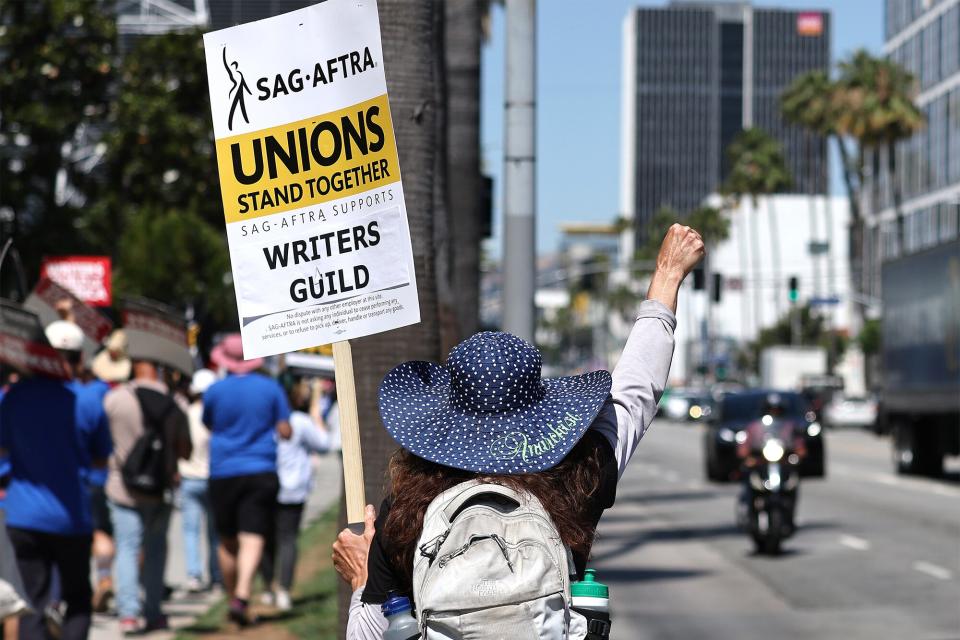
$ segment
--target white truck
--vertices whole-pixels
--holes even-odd
[[[827,373],[827,353],[825,349],[817,347],[772,346],[761,351],[760,368],[761,385],[767,389],[790,390],[801,390],[803,377],[822,376]]]

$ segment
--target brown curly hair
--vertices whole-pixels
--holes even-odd
[[[559,464],[548,470],[532,473],[511,475],[479,474],[447,467],[421,458],[404,449],[397,450],[391,458],[387,471],[391,504],[383,533],[387,541],[386,550],[392,566],[400,571],[408,590],[412,582],[413,560],[427,507],[437,495],[461,482],[479,477],[482,481],[500,484],[522,492],[528,492],[538,498],[550,515],[563,541],[575,555],[588,555],[594,536],[594,524],[585,505],[599,488],[601,466],[596,445],[583,438]]]

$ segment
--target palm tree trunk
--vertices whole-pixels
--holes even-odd
[[[438,313],[435,235],[437,185],[444,167],[436,158],[442,151],[438,139],[438,127],[444,102],[437,100],[439,60],[442,55],[441,4],[436,0],[409,2],[405,0],[378,0],[385,70],[401,168],[419,297],[421,320],[419,324],[356,340],[353,344],[354,366],[364,467],[364,480],[367,502],[379,507],[383,494],[387,461],[397,446],[384,429],[378,414],[377,393],[382,378],[395,364],[412,359],[439,361],[442,357]],[[346,624],[349,596],[341,581],[340,604],[341,638]]]
[[[810,212],[809,217],[811,241],[819,241],[816,200],[816,180],[817,176],[813,165],[813,133],[806,129],[804,136]],[[813,289],[817,297],[822,293],[821,283],[820,254],[810,254],[813,268]]]
[[[737,223],[739,228],[737,234],[737,242],[739,249],[739,256],[741,279],[741,286],[739,295],[741,302],[741,333],[744,343],[748,340],[749,333],[750,311],[750,301],[746,291],[746,284],[749,272],[748,259],[747,228],[746,212],[744,209],[737,218]]]
[[[896,166],[896,141],[890,141],[887,146],[887,166],[892,199],[896,220],[896,231],[897,237],[898,253],[901,254],[905,252],[904,239],[904,217],[902,209],[902,193],[899,180],[897,179]]]
[[[772,272],[774,280],[775,306],[777,319],[781,318],[782,312],[781,311],[783,302],[782,295],[782,279],[781,258],[780,241],[778,229],[778,224],[772,194],[766,195],[769,224]]]
[[[759,209],[752,197],[748,199],[751,205],[749,210],[751,241],[751,249],[753,264],[752,283],[754,310],[754,328],[758,338],[763,325],[761,280],[762,272],[758,229],[759,223]]]
[[[449,198],[452,226],[452,245],[456,248],[452,256],[452,285],[456,295],[457,330],[461,338],[476,333],[479,323],[481,182],[480,163],[480,65],[482,21],[481,0],[446,0],[445,5],[445,50],[448,108],[447,133],[447,155]]]

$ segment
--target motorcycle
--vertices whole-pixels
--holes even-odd
[[[782,541],[794,533],[794,516],[800,479],[798,467],[800,456],[787,450],[783,440],[776,437],[767,437],[756,463],[745,469],[746,481],[744,485],[744,493],[741,498],[739,519],[754,541],[758,553],[776,555],[780,554]]]

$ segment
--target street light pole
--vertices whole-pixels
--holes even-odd
[[[504,143],[504,244],[503,329],[531,342],[534,340],[535,246],[535,178],[536,4],[536,0],[506,0],[506,75]]]

